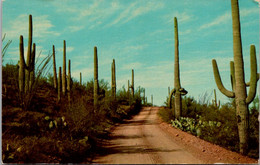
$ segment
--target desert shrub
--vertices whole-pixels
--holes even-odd
[[[171,120],[175,119],[174,118],[172,111],[173,110],[166,107],[161,107],[159,110],[158,114],[162,119],[164,121],[168,123],[171,123]]]

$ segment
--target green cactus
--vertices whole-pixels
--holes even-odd
[[[174,114],[176,118],[180,118],[178,117],[182,116],[182,105],[181,96],[187,94],[187,91],[183,88],[181,88],[180,80],[179,63],[179,45],[178,32],[178,28],[177,19],[175,16],[174,20],[174,24],[175,38],[175,57],[174,74],[174,89],[171,91],[168,102],[168,106],[171,107],[172,94],[173,96],[174,94],[174,102],[175,100],[174,109]]]
[[[82,85],[82,73],[80,71],[80,85]]]
[[[62,92],[64,96],[66,93],[67,82],[66,81],[66,42],[64,39],[63,44],[63,65],[62,80]]]
[[[58,85],[57,83],[58,91],[58,104],[61,100],[62,86],[62,78],[61,71],[61,67],[59,67],[58,78]]]
[[[151,95],[151,103],[153,107],[153,95]]]
[[[68,63],[68,75],[67,84],[68,98],[69,104],[71,101],[71,82],[72,84],[71,79],[71,60],[69,60]]]
[[[54,88],[57,89],[57,77],[56,66],[55,53],[55,47],[53,44],[53,76]]]
[[[112,96],[115,100],[116,98],[116,80],[115,65],[115,61],[113,58],[113,61],[111,65],[111,84]]]
[[[32,29],[33,31],[32,22],[32,15],[29,15],[29,30],[28,43],[27,58],[25,63],[24,54],[24,46],[23,37],[21,34],[20,38],[19,49],[20,53],[19,68],[19,78],[18,76],[19,82],[19,91],[22,101],[22,106],[26,105],[25,104],[24,100],[23,100],[26,95],[30,93],[33,87],[35,79],[35,62],[36,46],[34,42],[33,45],[33,49],[32,46]]]
[[[145,88],[143,92],[144,93],[143,98],[143,104],[146,105],[145,96]]]
[[[97,109],[98,103],[99,89],[98,74],[98,59],[97,52],[97,48],[95,45],[94,50],[94,108]]]
[[[130,87],[131,89],[133,99],[134,97],[134,70],[132,68],[132,83]]]
[[[243,59],[242,50],[241,36],[240,27],[239,9],[238,0],[231,0],[232,15],[233,35],[233,42],[234,62],[230,62],[231,76],[232,91],[227,90],[223,85],[220,76],[216,61],[215,59],[212,60],[213,70],[216,83],[219,90],[226,96],[231,98],[235,98],[236,104],[236,110],[238,130],[239,134],[240,148],[240,153],[245,154],[247,153],[248,149],[249,115],[248,106],[253,100],[256,94],[257,81],[259,77],[257,71],[257,64],[256,59],[255,46],[251,44],[250,51],[250,59],[251,71],[250,82],[248,83],[250,86],[248,96],[246,90],[247,83],[245,83]]]
[[[217,101],[216,90],[215,88],[214,91],[214,99],[212,101],[213,106],[217,108],[221,107],[220,106],[220,100]]]

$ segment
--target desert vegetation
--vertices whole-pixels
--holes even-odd
[[[109,135],[109,130],[116,124],[138,113],[142,106],[154,106],[154,95],[148,95],[152,101],[148,103],[145,88],[135,85],[135,70],[131,69],[131,79],[126,82],[128,87],[117,88],[116,59],[111,59],[111,79],[110,83],[99,77],[98,47],[94,45],[93,58],[93,78],[85,83],[81,80],[85,73],[80,71],[80,80],[76,80],[72,75],[73,61],[67,58],[66,45],[66,40],[63,40],[63,67],[56,67],[56,56],[55,45],[51,46],[53,51],[43,58],[37,51],[36,44],[33,40],[33,22],[32,15],[29,15],[27,54],[25,59],[24,36],[19,36],[19,62],[3,64],[2,71],[2,157],[4,163],[74,163],[91,162],[97,147],[103,139]],[[206,93],[198,100],[186,95],[188,92],[181,85],[180,63],[178,25],[177,17],[174,17],[174,47],[175,51],[174,58],[174,81],[172,91],[168,86],[168,96],[165,102],[165,106],[160,109],[159,114],[162,119],[176,128],[208,141],[229,149],[254,158],[259,158],[259,98],[256,94],[257,84],[259,77],[257,70],[256,48],[252,44],[250,48],[250,81],[246,83],[242,50],[240,22],[238,0],[231,0],[234,60],[230,62],[231,91],[225,88],[222,82],[216,60],[212,60],[213,71],[216,85],[220,92],[229,98],[229,102],[221,104],[216,95],[217,90],[213,88],[214,100]],[[8,48],[12,41],[8,41],[3,47],[2,55],[3,62]],[[6,40],[4,35],[2,41]]]
[[[87,162],[91,160],[92,154],[100,140],[108,135],[110,128],[116,123],[137,113],[141,108],[143,99],[138,91],[134,92],[134,80],[133,78],[131,88],[127,89],[123,88],[116,91],[116,83],[115,60],[113,60],[111,76],[112,82],[110,87],[108,82],[98,79],[98,70],[97,47],[94,47],[94,78],[84,83],[73,78],[71,74],[71,65],[74,63],[70,60],[66,61],[66,40],[63,41],[63,67],[56,70],[55,53],[55,46],[53,45],[53,53],[44,58],[36,58],[37,52],[35,43],[32,44],[33,36],[33,28],[32,17],[30,14],[29,19],[29,32],[27,58],[24,58],[24,51],[23,36],[20,36],[20,61],[16,64],[7,64],[2,67],[3,75],[2,88],[3,92],[2,97],[2,126],[3,130],[2,141],[2,154],[3,162],[8,163],[33,163],[40,162],[48,163]],[[53,74],[50,71],[53,66]],[[68,68],[65,67],[68,61]],[[145,89],[139,87],[142,91]]]
[[[256,94],[257,82],[259,78],[259,73],[257,73],[257,64],[255,46],[251,44],[250,51],[250,62],[251,72],[250,81],[246,83],[244,74],[244,64],[243,60],[239,11],[238,0],[231,0],[232,19],[233,31],[233,43],[234,61],[230,61],[230,72],[232,91],[227,90],[222,83],[216,60],[214,58],[212,61],[214,77],[218,88],[224,95],[232,99],[231,104],[225,104],[220,107],[220,103],[217,103],[216,92],[214,88],[214,94],[215,98],[212,102],[212,104],[204,103],[201,105],[192,98],[189,97],[182,101],[180,95],[176,95],[177,91],[181,92],[179,75],[178,50],[177,18],[174,19],[175,39],[175,65],[174,69],[175,73],[174,82],[174,89],[169,93],[168,104],[169,109],[161,109],[160,114],[165,121],[172,123],[173,126],[182,130],[187,131],[206,140],[239,152],[242,154],[258,157],[259,152],[258,147],[252,147],[255,146],[259,146],[258,142],[259,136],[257,131],[259,124],[256,117],[259,115],[259,99],[255,98]],[[249,108],[249,104],[255,99],[253,107]],[[186,114],[182,115],[179,110],[183,111],[187,108]],[[174,99],[174,110],[170,110]],[[249,87],[248,93],[247,92],[247,87]],[[183,103],[186,107],[182,107]],[[189,110],[193,115],[189,114]],[[175,97],[171,98],[173,94]]]

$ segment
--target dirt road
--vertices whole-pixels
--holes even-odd
[[[166,123],[159,122],[157,114],[159,108],[153,107],[146,107],[137,115],[130,120],[127,120],[125,123],[118,126],[114,129],[111,135],[111,139],[105,142],[104,148],[99,155],[93,161],[93,163],[123,164],[180,164],[184,163],[193,164],[216,163],[257,163],[256,160],[245,157],[241,157],[241,155],[226,150],[220,147],[211,144],[179,130],[168,127]],[[223,159],[224,154],[229,154],[229,157]],[[217,156],[210,152],[215,152],[216,149],[218,152]],[[205,147],[201,149],[201,145],[210,145]],[[220,150],[221,153],[223,149],[223,154],[219,153]],[[214,151],[210,151],[213,147]]]

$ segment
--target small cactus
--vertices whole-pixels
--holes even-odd
[[[80,71],[80,85],[82,85],[82,73]]]
[[[115,100],[116,98],[116,76],[115,65],[115,61],[113,58],[113,61],[111,65],[111,84],[112,96]]]
[[[71,60],[69,60],[68,67],[68,77],[67,84],[68,96],[68,100],[70,104],[71,98]]]

